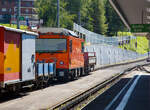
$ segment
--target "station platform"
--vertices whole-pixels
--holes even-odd
[[[99,96],[85,107],[81,110],[150,110],[150,74],[145,73],[143,72],[137,71],[135,76],[121,79],[118,83],[117,83],[105,92]]]
[[[135,66],[140,64],[144,64],[147,62],[145,61],[140,61],[142,62],[128,64],[124,65],[116,66],[98,70],[94,72],[92,72],[87,76],[82,77],[77,80],[68,82],[66,83],[57,83],[49,86],[49,87],[42,89],[30,92],[27,92],[25,95],[17,97],[10,99],[10,97],[7,101],[7,98],[0,100],[0,110],[43,110],[48,109],[60,103],[65,100],[83,92],[96,85],[103,82],[116,74],[120,73],[127,69]],[[93,109],[91,110],[96,110],[94,109]]]

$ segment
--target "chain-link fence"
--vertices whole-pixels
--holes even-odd
[[[82,37],[84,38],[86,43],[90,43],[89,44],[85,46],[85,51],[88,52],[96,52],[97,60],[97,64],[100,65],[116,64],[119,63],[133,60],[145,57],[147,57],[147,54],[140,54],[136,52],[128,50],[123,49],[118,47],[120,44],[121,43],[129,43],[130,41],[135,39],[136,41],[136,37],[132,36],[120,37],[106,37],[102,35],[91,32],[80,26],[76,24],[74,24],[74,31]]]
[[[106,37],[102,35],[94,33],[94,32],[89,31],[86,29],[82,27],[81,26],[74,23],[74,31],[79,35],[84,38],[86,43],[95,44],[107,44],[117,46],[121,43],[129,43],[129,41],[135,39],[136,41],[136,37],[132,36],[115,37]]]

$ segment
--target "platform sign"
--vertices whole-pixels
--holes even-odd
[[[150,24],[131,24],[131,32],[135,33],[144,32],[150,32]]]
[[[19,19],[20,20],[22,21],[26,19],[22,16],[20,16]]]

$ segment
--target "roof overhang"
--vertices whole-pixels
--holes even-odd
[[[31,35],[38,36],[38,33],[33,32],[24,30],[18,29],[13,28],[0,25],[0,27],[4,28],[5,30],[14,32],[21,33],[30,34]]]
[[[123,22],[128,29],[130,30],[131,27],[129,27],[133,24],[150,24],[150,0],[109,0],[110,3],[120,17]]]

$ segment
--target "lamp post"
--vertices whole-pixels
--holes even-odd
[[[57,0],[57,27],[59,28],[60,27],[59,20],[60,7],[60,2],[61,1]]]
[[[18,0],[17,5],[17,29],[20,29],[20,19],[19,21],[20,17],[20,12],[21,0]]]

